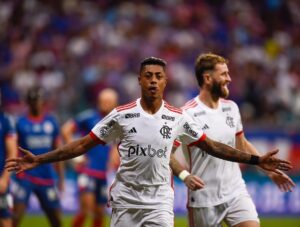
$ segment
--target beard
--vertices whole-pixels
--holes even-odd
[[[216,96],[220,98],[227,98],[229,95],[229,91],[227,87],[227,89],[223,87],[221,83],[214,82],[211,89],[211,92],[213,96]]]

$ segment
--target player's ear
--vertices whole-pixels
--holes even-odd
[[[212,80],[210,73],[207,72],[203,74],[203,78],[204,84],[210,84],[211,82],[211,78]]]

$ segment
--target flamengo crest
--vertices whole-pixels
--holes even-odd
[[[171,128],[166,125],[164,125],[160,130],[160,132],[164,139],[170,139],[171,137],[170,136],[172,128]]]
[[[234,124],[233,117],[227,116],[226,120],[226,124],[230,127],[233,128],[234,126]]]

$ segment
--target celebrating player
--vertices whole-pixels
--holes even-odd
[[[189,224],[191,227],[198,226],[215,227],[220,226],[223,220],[231,226],[246,227],[254,227],[259,226],[258,216],[254,205],[248,193],[238,164],[213,157],[207,154],[206,151],[198,147],[189,147],[183,146],[183,152],[189,156],[191,173],[200,177],[205,183],[206,187],[198,191],[189,191],[188,199]],[[258,155],[258,151],[244,136],[241,118],[238,107],[233,101],[225,100],[229,94],[228,85],[231,81],[226,60],[222,57],[211,53],[201,55],[196,59],[195,72],[200,89],[199,95],[188,102],[183,108],[197,123],[208,136],[213,139],[253,154]],[[283,173],[267,172],[268,176],[275,182],[282,191],[290,191],[295,184],[288,176]]]
[[[8,187],[9,183],[10,173],[4,169],[5,159],[7,158],[11,158],[15,157],[17,152],[17,148],[16,135],[14,125],[11,118],[7,114],[3,112],[1,107],[0,114],[0,137],[1,135],[0,142],[0,226],[5,227],[12,227],[12,222],[11,218],[12,214],[11,212],[12,206],[12,200],[10,195],[8,192]],[[1,92],[0,94],[0,106],[1,104]]]
[[[54,177],[55,178],[53,166],[49,164],[45,164],[33,169],[18,173],[16,177],[16,187],[14,187],[12,191],[14,198],[14,226],[18,226],[26,210],[29,198],[32,192],[36,195],[42,208],[46,214],[52,227],[57,227],[61,226],[61,220],[59,199]],[[43,112],[43,91],[37,87],[29,89],[26,97],[26,101],[29,108],[29,113],[19,118],[16,126],[18,138],[18,142],[20,146],[30,150],[33,154],[38,155],[45,153],[52,149],[56,148],[58,144],[59,127],[54,117]],[[64,176],[61,162],[56,165],[58,172],[59,181],[58,184],[60,190],[63,190],[63,178]]]
[[[163,93],[167,84],[166,67],[165,60],[151,57],[142,61],[138,78],[141,89],[141,98],[130,103],[116,108],[108,115],[94,126],[89,134],[79,139],[46,154],[36,156],[26,149],[20,149],[26,154],[22,157],[7,160],[6,168],[10,171],[15,171],[19,172],[39,166],[40,164],[70,159],[83,154],[98,144],[105,144],[118,139],[121,163],[111,188],[109,201],[112,208],[111,226],[125,227],[130,226],[162,226],[166,227],[173,226],[174,221],[173,206],[174,193],[171,184],[171,174],[169,166],[172,147],[175,139],[178,138],[181,142],[190,146],[198,146],[214,156],[229,160],[251,164],[256,164],[265,169],[274,171],[291,169],[289,162],[278,159],[273,156],[279,151],[272,151],[263,156],[251,155],[221,143],[213,141],[206,136],[196,125],[193,120],[180,110],[170,105],[163,100]],[[189,174],[187,171],[181,171],[178,175],[178,169],[171,164],[176,175],[185,180]],[[190,187],[197,187],[193,183]]]
[[[79,173],[78,180],[78,185],[80,196],[80,209],[73,221],[73,227],[82,227],[88,214],[93,214],[93,227],[104,226],[105,205],[107,202],[107,186],[106,171],[108,167],[108,163],[110,154],[110,150],[115,153],[115,146],[103,146],[99,145],[91,149],[80,162],[76,163],[76,169]],[[85,134],[89,133],[96,123],[109,113],[116,107],[118,100],[118,95],[113,89],[105,89],[100,92],[99,93],[97,101],[98,101],[98,110],[87,110],[81,113],[75,118],[68,121],[62,126],[62,135],[67,144],[72,141],[75,132],[79,132]]]

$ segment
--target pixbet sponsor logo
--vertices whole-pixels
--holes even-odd
[[[156,156],[156,157],[161,158],[167,158],[167,147],[166,147],[163,149],[156,149],[151,147],[153,146],[149,145],[147,147],[143,147],[139,145],[135,145],[137,146],[130,146],[128,150],[128,157],[137,156],[147,156],[152,157],[152,158]]]

